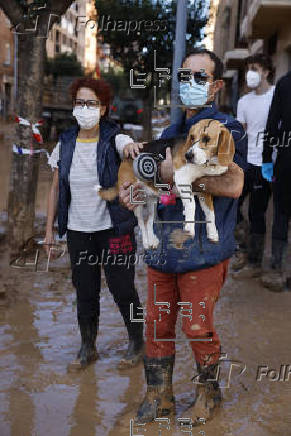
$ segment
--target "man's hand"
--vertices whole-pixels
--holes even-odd
[[[143,143],[130,143],[125,146],[123,150],[123,156],[126,158],[130,157],[133,159],[138,156],[139,152],[140,154],[140,149],[144,148],[143,147]]]
[[[239,198],[242,192],[244,183],[244,173],[242,169],[235,163],[231,163],[228,167],[228,171],[222,175],[216,176],[208,176],[197,179],[196,181],[192,183],[192,192],[206,192],[215,196],[220,196],[234,198]]]
[[[132,185],[130,182],[125,182],[121,187],[119,191],[119,200],[121,204],[127,208],[132,211],[137,207],[141,204],[132,203],[135,201],[145,201],[146,197],[145,199],[146,194],[141,183],[138,182]],[[132,186],[132,198],[130,198],[130,186]]]

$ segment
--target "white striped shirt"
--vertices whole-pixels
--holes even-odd
[[[67,229],[86,232],[93,232],[108,229],[112,227],[112,223],[106,201],[101,198],[98,193],[99,179],[97,172],[96,160],[98,151],[97,142],[98,138],[86,139],[81,139],[77,138],[69,175],[69,179],[71,195],[71,200],[68,212],[68,222]],[[134,142],[129,135],[118,134],[115,138],[116,148],[122,158],[124,145]],[[59,159],[59,141],[51,154],[48,162],[52,168],[57,168],[57,163]]]

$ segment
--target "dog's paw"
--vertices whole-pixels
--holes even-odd
[[[148,244],[151,249],[157,249],[157,248],[159,244],[159,240],[154,234],[150,237],[149,238],[149,242]]]
[[[148,250],[150,247],[148,241],[148,239],[146,238],[142,238],[143,246],[145,250]]]
[[[219,235],[217,230],[215,229],[217,228],[210,228],[212,229],[207,229],[207,236],[210,241],[214,243],[218,243],[219,241]]]
[[[189,233],[192,238],[195,238],[195,225],[192,223],[186,223],[184,228],[185,232]]]

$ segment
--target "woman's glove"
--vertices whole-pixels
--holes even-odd
[[[273,163],[263,163],[262,166],[262,177],[269,182],[272,182],[273,176]]]

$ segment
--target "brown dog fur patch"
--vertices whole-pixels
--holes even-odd
[[[213,197],[211,194],[206,193],[202,196],[200,196],[200,198],[204,198],[205,199],[201,201],[204,201],[206,205],[210,210],[214,210]]]
[[[232,162],[235,150],[234,140],[231,134],[227,128],[217,120],[205,119],[192,126],[189,131],[186,141],[179,141],[172,150],[173,163],[174,171],[182,167],[187,163],[185,155],[194,142],[198,141],[204,134],[210,136],[210,142],[203,147],[206,151],[208,150],[209,157],[218,156],[218,163],[222,166],[227,166]],[[120,166],[118,176],[118,182],[117,186],[99,191],[99,195],[106,201],[112,201],[118,196],[119,190],[124,183],[127,182],[131,185],[141,181],[135,176],[133,169],[133,161],[130,157],[123,160]],[[208,207],[213,211],[213,200],[210,194],[205,194],[205,201]],[[154,187],[152,182],[142,182],[147,186],[157,194],[158,194],[158,188]],[[202,142],[199,146],[203,146]]]

